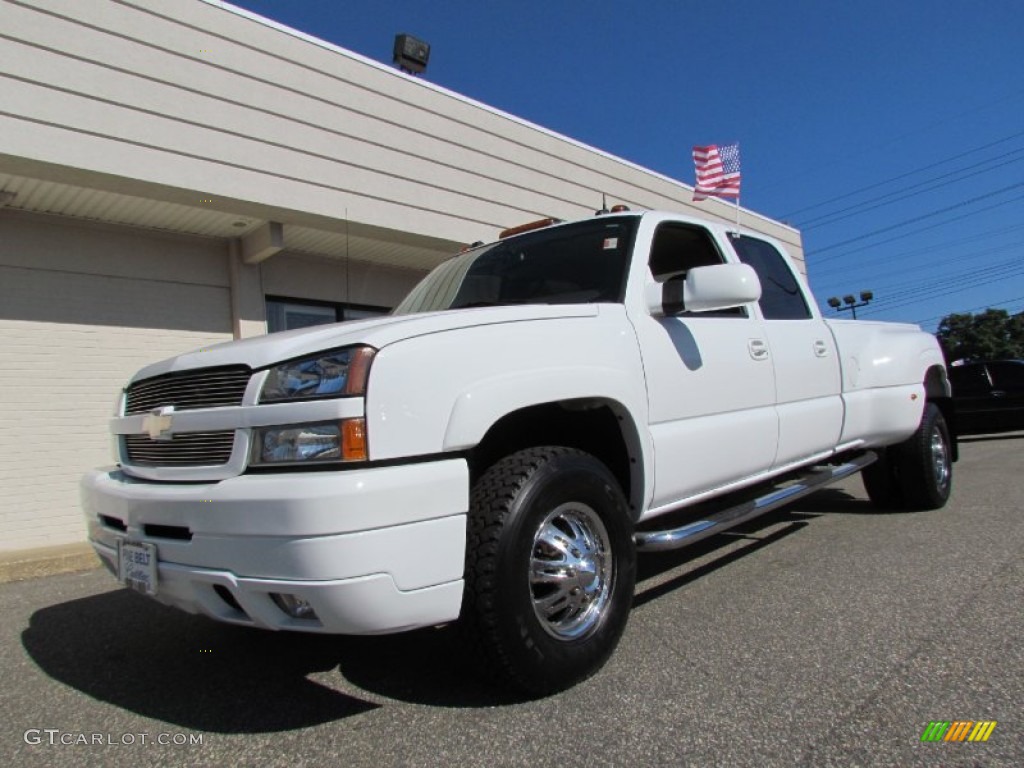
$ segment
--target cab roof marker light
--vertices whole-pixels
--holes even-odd
[[[503,230],[499,235],[499,240],[527,232],[561,223],[563,220],[551,217],[524,224]]]

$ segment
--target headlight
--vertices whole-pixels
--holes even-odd
[[[360,418],[303,425],[293,425],[255,429],[252,460],[252,465],[285,464],[352,461],[360,461],[368,459],[365,426],[365,420]]]
[[[356,346],[323,353],[310,357],[292,361],[271,368],[260,394],[259,402],[266,403],[358,395],[365,395],[365,388],[370,366],[376,351],[372,347]]]

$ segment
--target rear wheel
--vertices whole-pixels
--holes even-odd
[[[601,462],[582,451],[558,447],[541,447],[520,451],[499,461],[482,476],[473,489],[468,532],[466,580],[462,625],[487,668],[508,684],[538,695],[565,689],[598,671],[612,653],[625,626],[631,604],[635,575],[635,552],[626,504],[616,480]]]
[[[886,449],[875,464],[868,467],[862,474],[865,487],[869,497],[876,506],[892,509],[928,510],[942,508],[950,497],[952,482],[952,452],[949,430],[941,411],[934,403],[927,403],[918,430],[904,442]]]

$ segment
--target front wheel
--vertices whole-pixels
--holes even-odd
[[[462,625],[487,668],[509,684],[536,695],[560,691],[595,673],[611,655],[624,629],[631,604],[635,575],[635,551],[626,503],[618,484],[606,467],[594,457],[572,448],[540,447],[516,452],[493,465],[474,486],[470,509]]]
[[[865,487],[869,497],[876,506],[893,509],[929,510],[944,507],[949,498],[952,485],[952,451],[949,430],[941,411],[934,403],[927,403],[918,430],[903,443],[885,449],[877,462],[866,468],[862,474]]]

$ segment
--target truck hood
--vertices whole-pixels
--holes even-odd
[[[572,305],[534,305],[475,308],[358,320],[277,333],[209,346],[152,364],[142,369],[131,378],[136,381],[168,373],[193,369],[233,365],[245,365],[255,369],[325,350],[356,344],[366,344],[379,350],[393,343],[418,336],[503,323],[594,317],[599,312],[597,304],[576,304]]]

